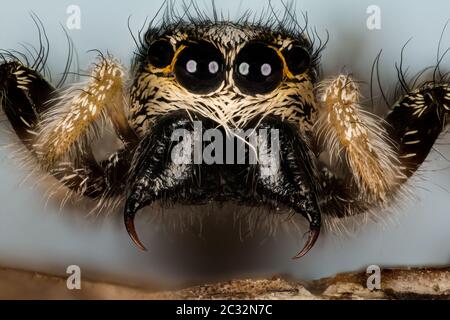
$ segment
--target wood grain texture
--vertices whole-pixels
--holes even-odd
[[[297,282],[275,277],[271,279],[252,279],[234,280],[222,283],[201,285],[174,291],[157,292],[86,280],[82,280],[82,290],[68,290],[66,286],[66,279],[59,277],[30,272],[7,269],[0,269],[0,299],[272,299],[276,300],[331,299],[450,299],[450,268],[427,268],[425,269],[382,269],[381,290],[371,291],[366,288],[367,274],[363,273],[347,273],[328,278],[307,282]]]

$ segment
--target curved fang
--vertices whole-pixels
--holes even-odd
[[[295,256],[294,255],[293,259],[298,259],[302,257],[307,254],[314,245],[316,242],[320,233],[320,225],[317,229],[317,227],[313,228],[310,228],[308,235],[308,239],[305,245],[301,251]]]
[[[143,245],[139,238],[135,229],[134,219],[137,212],[140,208],[140,206],[139,202],[128,199],[125,206],[124,219],[125,226],[128,233],[128,234],[133,241],[141,250],[146,251],[147,251],[146,247]]]
[[[303,248],[297,255],[292,258],[294,259],[298,259],[306,255],[312,248],[316,242],[320,234],[321,224],[321,215],[320,210],[317,206],[317,209],[309,212],[310,213],[303,214],[303,215],[309,222],[309,230],[307,242],[305,244]]]

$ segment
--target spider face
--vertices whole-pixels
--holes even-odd
[[[134,231],[133,218],[139,209],[157,200],[154,188],[148,188],[149,181],[159,179],[157,185],[163,187],[165,193],[182,194],[175,197],[177,202],[200,203],[211,201],[237,201],[249,204],[293,207],[307,217],[314,231],[306,247],[312,244],[317,236],[320,223],[319,209],[315,197],[315,182],[311,180],[310,155],[305,149],[293,151],[291,147],[295,144],[301,149],[307,141],[297,141],[298,132],[310,132],[315,122],[317,113],[313,91],[317,75],[316,56],[309,41],[302,35],[273,30],[267,27],[248,26],[224,22],[210,22],[203,24],[178,24],[167,26],[160,30],[149,29],[145,37],[145,42],[133,64],[132,74],[133,82],[130,91],[131,106],[129,116],[130,124],[143,141],[132,163],[132,168],[143,168],[133,173],[129,187],[130,193],[125,207],[127,228],[136,243],[140,244]],[[157,170],[162,174],[157,177],[147,174],[150,165],[152,173],[156,169],[144,159],[152,158],[155,141],[166,141],[161,149],[170,144],[169,137],[176,129],[192,130],[191,118],[202,121],[204,131],[218,126],[228,133],[231,129],[256,130],[260,129],[277,130],[283,140],[281,153],[283,157],[300,157],[302,163],[295,168],[283,169],[277,166],[269,179],[263,173],[267,168],[260,164],[254,166],[248,165],[249,153],[245,157],[243,166],[233,163],[210,165],[186,165],[175,170],[169,164],[171,160],[161,162]],[[291,170],[296,170],[300,192],[292,190],[297,195],[290,195],[285,192],[292,187]],[[258,149],[265,148],[268,142],[266,138],[261,145],[254,145]],[[285,124],[295,125],[295,130]],[[173,200],[175,196],[167,196]]]
[[[135,130],[142,135],[150,128],[156,117],[178,110],[195,112],[226,127],[242,128],[252,119],[261,115],[274,115],[302,125],[307,131],[314,122],[316,110],[313,89],[317,74],[317,67],[314,63],[314,54],[307,39],[300,35],[291,35],[281,32],[276,32],[264,27],[256,28],[245,27],[229,23],[211,23],[193,27],[188,24],[173,25],[161,31],[149,30],[145,38],[145,42],[134,62],[133,76],[134,80],[130,90],[131,96],[130,119]]]

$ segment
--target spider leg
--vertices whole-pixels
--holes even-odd
[[[41,77],[39,73],[26,67],[17,61],[0,64],[0,104],[15,132],[27,148],[32,149],[32,145],[35,135],[34,131],[41,118],[42,113],[46,111],[51,104],[47,102],[53,97],[55,90],[46,80]]]
[[[81,145],[89,144],[89,141],[95,140],[99,125],[98,122],[105,118],[111,119],[118,136],[124,142],[126,147],[134,147],[138,140],[134,132],[129,125],[125,112],[124,85],[125,80],[123,68],[116,60],[100,56],[98,61],[94,66],[88,81],[80,85],[72,86],[66,90],[56,102],[54,107],[50,109],[43,115],[43,119],[39,126],[35,147],[37,150],[37,154],[43,164],[50,167],[66,155],[72,152]]]
[[[81,138],[87,140],[82,129],[88,129],[95,117],[85,117],[85,110],[79,110],[78,117],[74,101],[83,97],[87,90],[79,91],[78,96],[69,101],[65,98],[60,98],[60,92],[47,82],[42,75],[18,61],[11,61],[0,64],[0,105],[13,129],[16,134],[42,168],[72,190],[80,194],[95,198],[110,194],[119,189],[127,171],[125,167],[129,162],[129,157],[131,153],[130,143],[107,160],[99,163],[94,158],[90,145],[80,143]],[[115,103],[111,108],[101,104],[97,108],[103,108],[111,111],[116,130],[123,134],[117,134],[133,144],[134,134],[124,122],[124,111],[117,112],[118,107]],[[97,78],[107,72],[100,69],[92,72]],[[92,79],[88,84],[87,89],[95,89]],[[69,107],[63,108],[62,103],[68,103]],[[105,61],[100,68],[106,68]],[[66,155],[71,148],[72,155]],[[71,129],[69,123],[75,126]],[[62,140],[66,145],[60,145]]]
[[[383,206],[393,199],[404,182],[416,171],[426,158],[436,140],[447,124],[450,102],[450,91],[447,85],[427,84],[402,96],[384,120],[378,119],[362,110],[359,104],[360,93],[357,85],[349,76],[341,76],[326,84],[321,93],[322,112],[316,130],[317,140],[316,144],[326,146],[317,153],[326,150],[330,158],[327,164],[323,165],[321,182],[325,200],[323,208],[327,214],[339,217],[358,214],[372,207]]]
[[[321,109],[316,131],[318,143],[322,148],[319,152],[325,151],[329,157],[330,167],[335,171],[341,170],[343,180],[354,185],[358,197],[362,197],[369,202],[385,202],[389,199],[390,193],[398,184],[403,177],[395,147],[379,119],[363,110],[359,103],[360,93],[357,83],[349,76],[340,75],[336,79],[325,83],[320,95]]]
[[[398,156],[402,165],[401,169],[405,176],[409,177],[416,171],[426,158],[433,146],[435,142],[448,123],[448,115],[450,112],[450,87],[446,84],[438,84],[430,83],[404,95],[394,104],[393,109],[386,117],[386,129],[391,137],[394,141],[398,150]]]

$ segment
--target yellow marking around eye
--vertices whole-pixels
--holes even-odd
[[[172,60],[171,64],[164,68],[162,70],[163,73],[168,74],[173,72],[175,64],[179,55],[186,47],[185,45],[181,45],[176,51]]]
[[[276,47],[272,46],[267,46],[275,51],[282,61],[283,65],[283,70],[284,74],[290,79],[292,79],[295,77],[289,69],[287,65],[287,63],[284,56],[280,50]]]

